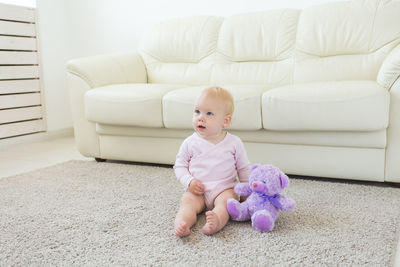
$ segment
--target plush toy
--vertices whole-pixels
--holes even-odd
[[[245,221],[251,219],[253,228],[254,227],[261,232],[270,231],[274,228],[275,222],[281,210],[286,212],[294,210],[295,202],[292,198],[280,195],[280,192],[289,185],[289,178],[275,166],[271,165],[263,165],[255,164],[252,168],[249,178],[249,183],[240,183],[235,186],[234,191],[240,196],[249,196],[245,201],[241,203],[235,199],[231,198],[227,200],[227,208],[229,213],[233,220],[240,221]]]

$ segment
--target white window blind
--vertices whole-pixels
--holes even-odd
[[[45,131],[46,129],[43,95],[41,91],[40,68],[40,61],[37,38],[35,9],[24,7],[4,4],[0,4],[0,139],[16,136]]]

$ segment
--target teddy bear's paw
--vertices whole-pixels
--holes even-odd
[[[250,217],[248,207],[248,203],[244,202],[240,203],[240,202],[233,198],[231,198],[227,200],[227,208],[228,212],[231,216],[233,220],[240,221],[246,221],[250,219]]]
[[[231,198],[227,200],[227,210],[231,217],[235,220],[238,218],[239,218],[240,213],[239,208],[240,203],[235,199],[233,198]]]
[[[252,221],[252,226],[261,232],[271,231],[274,227],[274,221],[271,215],[267,211],[263,210],[256,211],[253,215],[251,219]]]

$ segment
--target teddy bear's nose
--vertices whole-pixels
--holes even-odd
[[[254,182],[253,187],[257,187],[258,186],[256,182],[255,184]]]

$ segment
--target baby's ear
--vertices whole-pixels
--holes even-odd
[[[226,127],[230,125],[232,120],[232,115],[226,115],[224,119],[223,127]]]
[[[282,189],[288,186],[289,184],[289,179],[287,175],[282,172],[280,172],[280,176],[281,184]]]
[[[262,165],[258,164],[254,164],[251,169],[252,171]]]

